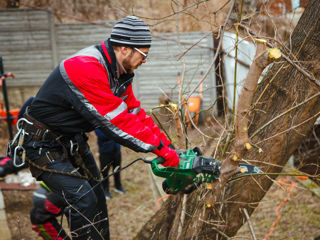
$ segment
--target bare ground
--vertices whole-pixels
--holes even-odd
[[[112,191],[113,198],[107,201],[108,206],[110,225],[111,239],[122,240],[132,239],[144,224],[156,211],[156,206],[150,186],[150,180],[148,174],[148,166],[142,162],[138,162],[122,172],[123,185],[128,192],[124,195],[120,195]],[[309,190],[300,184],[293,178],[288,179],[295,182],[289,200],[282,204],[279,211],[280,218],[268,240],[311,240],[320,235],[320,199]],[[39,239],[36,234],[31,229],[29,218],[29,212],[32,207],[32,191],[14,191],[3,191],[8,222],[14,240],[22,239],[27,240]],[[284,185],[276,182],[259,205],[250,219],[257,239],[265,239],[277,218],[275,211],[288,195],[289,189],[288,185]],[[123,161],[124,166],[139,157],[152,156],[154,155],[139,154],[122,147]],[[234,239],[254,239],[246,223],[240,230]],[[97,148],[94,137],[91,134],[90,145],[97,158]],[[0,140],[0,155],[4,155],[4,147],[6,143],[5,138]],[[202,140],[198,140],[197,145],[201,145]],[[111,190],[113,187],[113,180],[111,180]],[[62,221],[66,226],[66,219]],[[200,139],[194,134],[196,139]]]

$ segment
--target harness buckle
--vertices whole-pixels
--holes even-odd
[[[73,156],[74,156],[75,153],[78,152],[79,149],[79,145],[76,141],[75,144],[71,139],[70,142],[70,155]]]
[[[22,123],[21,127],[20,124],[21,122],[24,122],[28,123],[30,125],[34,125],[33,122],[30,121],[25,118],[21,118],[17,121],[16,126],[19,131],[22,129],[23,125],[23,123]]]
[[[43,134],[42,139],[43,140],[45,140],[45,136],[50,132],[47,128]]]

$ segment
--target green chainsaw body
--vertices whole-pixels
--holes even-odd
[[[155,175],[160,177],[165,178],[165,180],[162,187],[165,192],[171,194],[175,194],[179,192],[182,192],[187,194],[192,192],[198,186],[202,183],[209,183],[218,178],[220,172],[221,162],[217,161],[212,158],[205,157],[201,156],[201,151],[197,148],[184,151],[177,151],[179,158],[179,167],[160,167],[159,164],[163,163],[163,158],[157,158],[152,161],[151,166],[152,171]],[[256,166],[243,163],[239,163],[239,174],[259,173],[260,171]]]

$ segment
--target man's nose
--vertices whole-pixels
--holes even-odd
[[[142,63],[146,63],[147,61],[147,59],[142,59]]]

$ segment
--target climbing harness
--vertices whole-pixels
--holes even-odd
[[[22,167],[26,162],[30,165],[30,170],[35,178],[39,176],[44,172],[64,175],[88,180],[91,179],[97,182],[101,182],[101,179],[93,176],[91,172],[86,167],[82,158],[90,157],[88,153],[89,149],[87,145],[86,140],[83,135],[78,134],[73,139],[60,135],[60,137],[38,122],[34,120],[26,113],[26,117],[20,119],[17,123],[17,132],[12,141],[7,144],[7,156],[10,156],[13,160],[14,167]],[[54,162],[59,157],[66,159],[71,157],[75,164],[78,166],[77,171],[81,168],[83,171],[84,175],[80,174],[80,173],[60,171],[52,169],[48,169],[46,165]],[[39,158],[33,161],[27,157],[26,150],[24,146],[29,141],[33,141],[32,147],[35,149],[39,148],[38,152]],[[55,149],[59,148],[61,150],[51,150],[50,147],[53,143]],[[50,149],[50,151],[46,149],[44,152],[45,147]],[[28,140],[25,141],[26,137]]]

